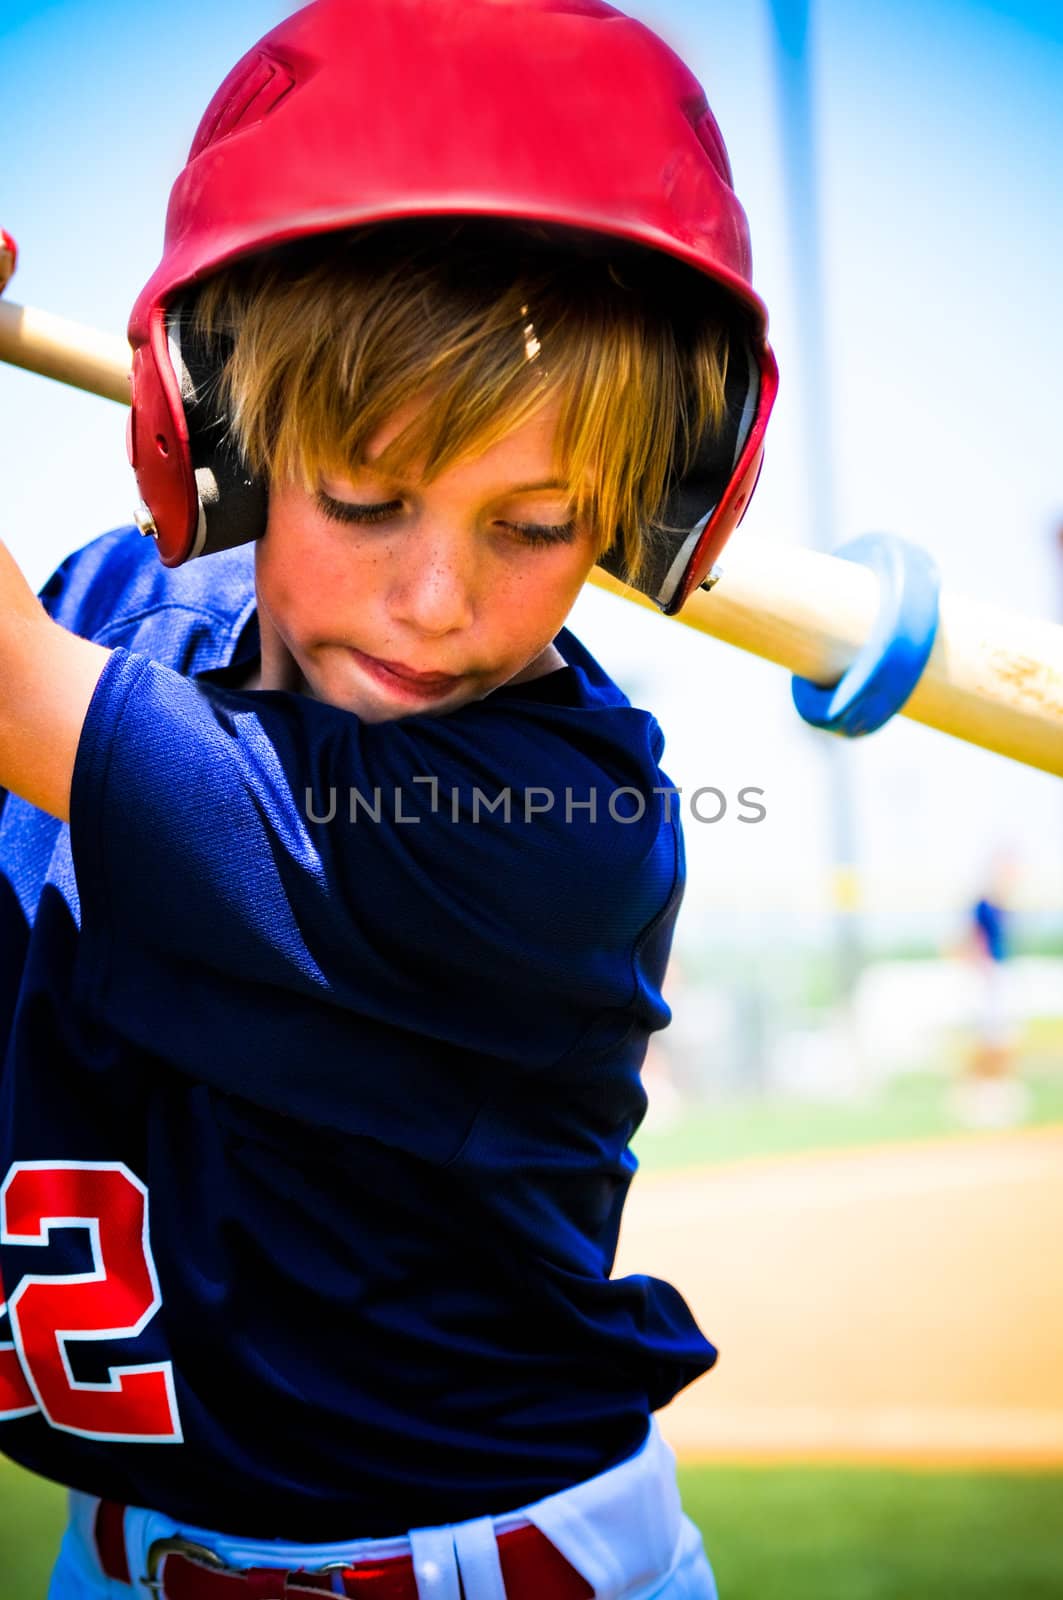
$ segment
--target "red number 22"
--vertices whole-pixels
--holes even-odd
[[[0,1421],[40,1410],[52,1427],[85,1437],[136,1442],[181,1442],[171,1363],[110,1367],[107,1382],[88,1383],[73,1378],[67,1344],[136,1337],[162,1304],[148,1236],[148,1197],[146,1188],[123,1163],[16,1162],[0,1188],[0,1242],[20,1246],[48,1246],[51,1229],[77,1227],[88,1231],[94,1269],[82,1274],[24,1276],[6,1304],[14,1343],[0,1343]]]

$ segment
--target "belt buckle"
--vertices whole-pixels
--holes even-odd
[[[333,1560],[311,1570],[314,1575],[327,1575],[330,1579],[330,1593],[345,1597],[348,1593],[345,1580],[343,1575],[356,1569],[357,1561],[349,1559]]]
[[[155,1539],[149,1546],[146,1557],[147,1573],[138,1581],[156,1597],[163,1595],[162,1580],[159,1576],[159,1569],[164,1558],[172,1554],[180,1554],[221,1570],[230,1570],[225,1562],[213,1551],[178,1535]]]

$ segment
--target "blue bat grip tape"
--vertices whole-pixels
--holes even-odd
[[[824,688],[803,677],[792,677],[793,701],[802,718],[813,726],[848,737],[858,737],[875,731],[905,705],[919,680],[932,651],[938,625],[940,574],[932,558],[921,548],[895,536],[871,534],[855,539],[833,552],[837,557],[870,566],[880,580],[879,608],[872,631],[837,685]]]

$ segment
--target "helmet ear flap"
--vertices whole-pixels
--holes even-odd
[[[257,539],[265,530],[268,505],[267,484],[251,472],[241,452],[228,416],[221,405],[220,376],[233,344],[220,334],[209,338],[196,329],[190,315],[190,302],[178,302],[166,311],[166,332],[169,357],[178,383],[187,428],[189,452],[198,501],[198,523],[186,559],[226,549]]]
[[[671,615],[707,573],[711,560],[710,543],[715,550],[723,541],[714,537],[726,522],[728,533],[741,508],[734,503],[745,472],[740,469],[754,433],[763,431],[775,392],[762,383],[761,361],[746,331],[733,334],[730,345],[725,386],[725,410],[722,425],[710,427],[699,443],[687,472],[677,478],[664,504],[651,545],[650,556],[637,588]],[[615,546],[601,558],[599,565],[623,580],[625,575],[621,552]]]

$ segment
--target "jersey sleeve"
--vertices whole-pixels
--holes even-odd
[[[105,667],[86,719],[72,782],[71,839],[81,903],[78,997],[129,1044],[221,1089],[304,1118],[410,1140],[420,1153],[447,1160],[500,1071],[549,1068],[593,1031],[663,1026],[659,996],[639,993],[635,947],[673,895],[678,871],[674,830],[660,825],[661,804],[649,791],[659,779],[647,714],[626,709],[640,732],[627,746],[588,730],[580,743],[558,730],[549,707],[488,699],[444,717],[366,724],[349,712],[293,694],[233,692],[186,677],[146,657],[116,648]]]

